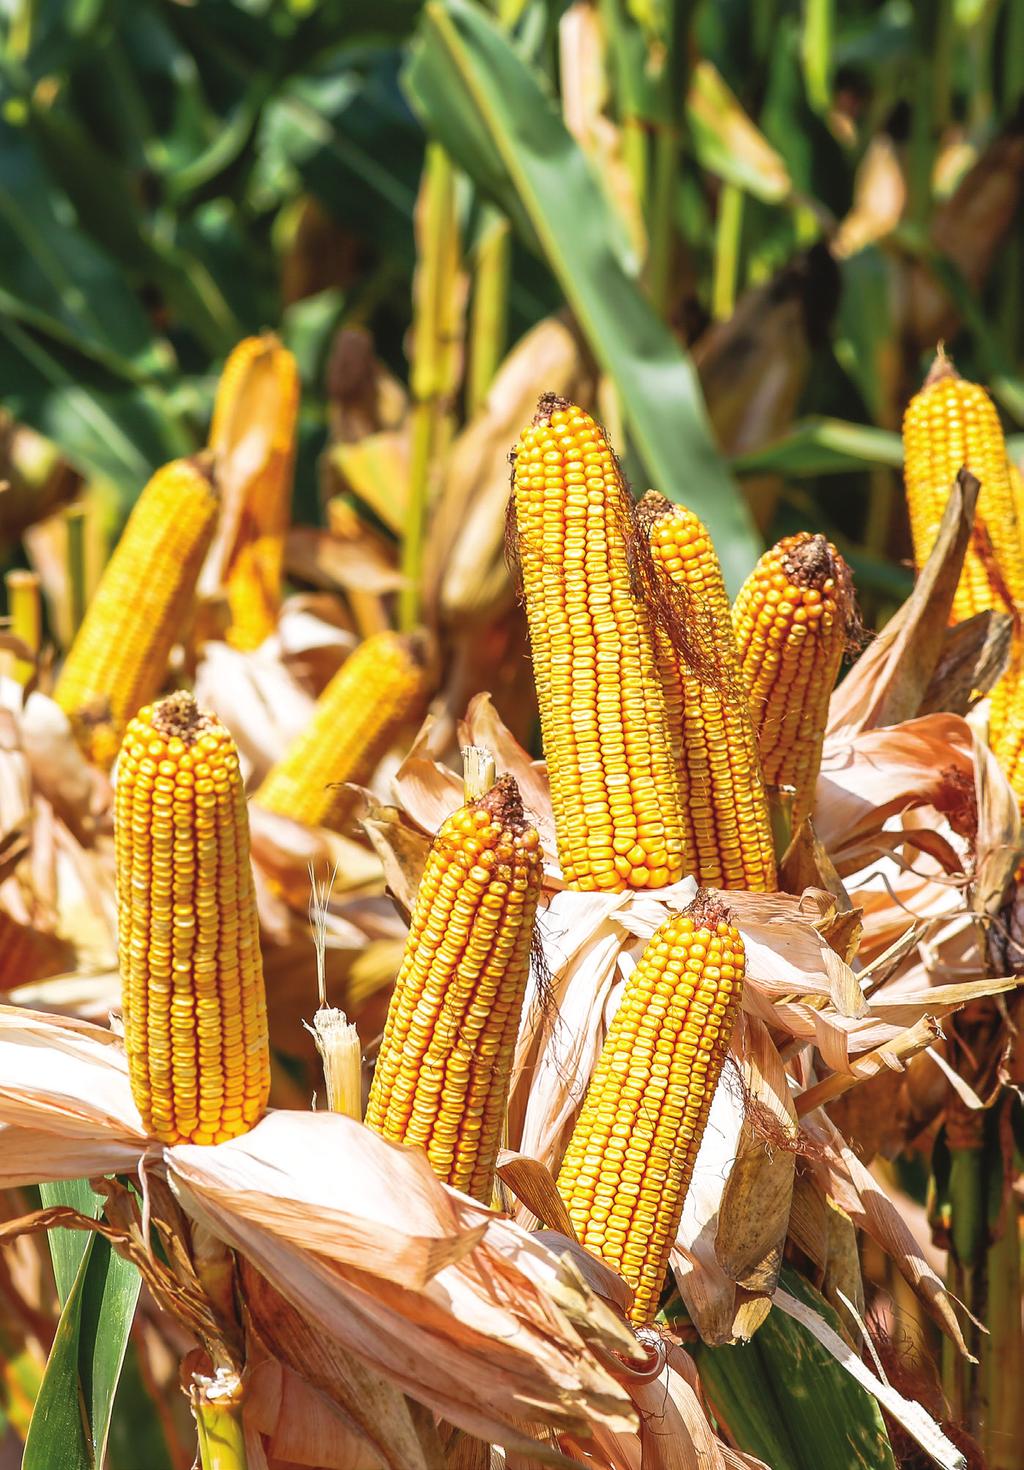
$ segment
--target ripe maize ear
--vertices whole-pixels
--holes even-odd
[[[115,840],[125,1046],[133,1095],[148,1131],[166,1143],[214,1144],[244,1133],[257,1122],[265,1109],[269,1087],[268,1028],[245,796],[234,740],[216,718],[200,711],[191,695],[182,691],[139,711],[126,730],[118,765],[115,810]]]
[[[830,698],[843,655],[857,622],[852,581],[846,561],[824,536],[802,532],[785,538],[762,556],[740,592],[733,609],[733,620],[744,677],[748,686],[764,777],[768,784],[795,788],[792,817],[794,827],[812,811]]]
[[[407,941],[372,1082],[365,1122],[393,1142],[423,1145],[435,1174],[447,1183],[488,1203],[509,1091],[513,1053],[528,979],[534,918],[543,874],[538,832],[527,823],[515,779],[503,775],[487,794],[466,804],[445,821],[431,847],[416,898]]]
[[[244,339],[228,357],[218,387],[209,441],[224,479],[225,521],[230,541],[224,580],[230,618],[226,640],[243,651],[257,647],[275,628],[280,610],[285,538],[290,517],[299,387],[296,360],[272,334]]]
[[[549,394],[515,446],[512,509],[528,619],[532,657],[562,873],[570,889],[658,888],[682,877],[684,853],[679,778],[673,762],[665,699],[657,669],[653,613],[641,581],[645,567],[654,576],[646,541],[636,524],[630,492],[605,434],[590,414]]]
[[[766,794],[761,774],[756,735],[739,660],[729,604],[720,565],[708,532],[693,512],[649,491],[640,503],[640,520],[647,529],[654,561],[667,578],[685,591],[695,622],[712,651],[719,675],[715,684],[691,670],[685,656],[666,633],[658,631],[658,660],[683,789],[682,809],[687,870],[694,873],[700,885],[770,892],[776,885],[774,848]]]
[[[55,700],[64,709],[86,754],[99,765],[111,765],[130,716],[159,692],[173,644],[182,634],[202,564],[214,533],[218,511],[218,498],[206,459],[177,460],[155,473],[138,499],[70,649],[54,691]]]
[[[967,550],[952,609],[952,621],[960,621],[990,608],[1015,614],[1024,601],[1024,538],[1010,479],[1005,440],[995,406],[983,387],[963,379],[940,349],[924,385],[907,406],[903,426],[905,480],[915,559],[920,570],[933,548],[949,492],[959,470],[965,466],[980,482],[973,535]]]
[[[310,722],[266,777],[253,798],[260,806],[311,826],[342,829],[351,809],[352,799],[343,783],[367,780],[403,724],[418,717],[427,701],[430,687],[427,646],[419,635],[404,636],[388,631],[370,636],[351,654],[320,695]]]
[[[693,1169],[739,1005],[745,969],[744,945],[724,905],[701,889],[687,910],[668,919],[649,941],[624,988],[621,1004],[613,1019],[558,1175],[558,1188],[581,1243],[622,1275],[635,1294],[630,1316],[638,1324],[649,1324],[654,1318]]]

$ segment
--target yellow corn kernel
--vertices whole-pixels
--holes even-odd
[[[744,945],[724,905],[701,889],[687,910],[668,919],[649,941],[625,986],[558,1175],[558,1188],[581,1243],[623,1276],[634,1292],[631,1320],[646,1325],[654,1318],[693,1169],[739,1005],[745,970]]]
[[[280,610],[285,538],[290,517],[299,393],[298,369],[293,355],[270,333],[243,340],[228,357],[219,384],[209,438],[225,488],[225,516],[231,535],[224,580],[230,618],[227,638],[236,648],[254,649],[274,630]]]
[[[343,783],[367,781],[404,723],[419,717],[429,695],[430,683],[426,645],[419,635],[404,636],[389,631],[368,637],[350,656],[321,693],[310,722],[268,774],[253,798],[262,807],[308,825],[342,829],[351,810],[352,798]]]
[[[845,560],[824,536],[803,532],[785,538],[762,556],[740,592],[732,612],[742,669],[749,691],[764,778],[770,785],[794,787],[793,827],[812,813],[829,701],[856,616],[851,576]]]
[[[164,679],[172,646],[182,635],[192,603],[196,583],[217,522],[218,498],[206,459],[177,460],[155,473],[138,499],[70,649],[54,691],[55,700],[64,709],[85,752],[97,763],[108,767],[113,760],[126,725],[133,712],[157,694]]]
[[[192,696],[182,691],[140,711],[127,728],[118,763],[115,810],[115,842],[125,1043],[132,1093],[148,1132],[166,1143],[214,1144],[247,1132],[264,1113],[269,1089],[268,1029],[245,795],[233,738],[214,716],[199,711]]]
[[[513,501],[534,671],[562,872],[570,889],[657,888],[678,880],[684,871],[680,786],[672,755],[664,693],[657,670],[653,614],[638,585],[637,570],[642,556],[650,559],[619,464],[601,427],[584,410],[550,395],[541,399],[536,417],[514,448]]]
[[[434,1172],[445,1182],[490,1204],[494,1169],[508,1097],[514,1048],[528,979],[534,918],[542,877],[542,859],[537,831],[527,824],[515,779],[505,775],[483,796],[466,804],[446,820],[432,845],[417,894],[409,932],[369,1096],[365,1122],[393,1142],[423,1145]]]
[[[963,379],[940,349],[924,385],[907,406],[903,426],[905,461],[904,472],[915,559],[920,570],[935,544],[945,504],[958,471],[965,466],[980,482],[973,532],[951,610],[954,623],[988,609],[1013,612],[1024,602],[1024,539],[1009,475],[1005,440],[995,406],[983,387]]]
[[[693,512],[651,491],[640,501],[640,520],[646,526],[654,561],[667,578],[684,592],[693,635],[704,636],[719,685],[690,668],[684,653],[665,632],[658,632],[658,660],[683,791],[682,812],[687,871],[694,873],[700,885],[771,892],[776,886],[774,847],[765,788],[761,775],[756,735],[738,655],[728,599],[719,561],[707,530]]]

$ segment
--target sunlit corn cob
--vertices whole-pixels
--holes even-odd
[[[1024,804],[1024,637],[1020,628],[1015,627],[1009,667],[990,694],[989,737],[993,751],[1020,801]],[[1017,466],[1009,460],[1008,475],[1019,527],[1024,531],[1024,481]]]
[[[290,515],[296,423],[299,403],[299,379],[295,359],[272,334],[244,339],[230,355],[221,374],[208,443],[224,467],[225,487],[231,489],[225,513],[234,520],[232,546],[224,578],[230,617],[227,640],[240,649],[256,648],[275,628],[280,608],[285,539]],[[253,445],[263,445],[262,457],[253,462]]]
[[[650,940],[624,988],[621,1004],[613,1019],[558,1175],[558,1187],[581,1243],[619,1272],[635,1291],[631,1317],[638,1325],[653,1321],[693,1169],[739,1005],[745,968],[744,946],[725,906],[702,890],[688,909],[666,921]]]
[[[528,977],[534,917],[543,873],[538,833],[526,822],[516,781],[505,775],[483,796],[466,804],[446,820],[432,845],[417,894],[408,937],[371,1086],[365,1122],[394,1142],[423,1145],[435,1173],[445,1182],[490,1204],[493,1173],[508,1095],[513,1054]]]
[[[647,529],[655,564],[685,593],[696,635],[707,640],[720,681],[718,687],[694,671],[667,633],[658,633],[658,660],[683,788],[682,810],[687,868],[702,885],[770,892],[776,885],[774,849],[766,795],[761,775],[756,736],[738,655],[728,599],[718,558],[707,530],[693,512],[649,491],[640,504],[640,521]]]
[[[1024,542],[1010,477],[1004,436],[996,409],[983,387],[962,379],[941,349],[923,386],[907,406],[903,426],[905,460],[904,471],[915,558],[919,570],[933,549],[949,493],[958,471],[965,466],[980,482],[973,534],[966,553],[952,608],[952,619],[957,622],[987,609],[1013,612],[1024,603]]]
[[[98,764],[111,764],[130,716],[160,690],[173,644],[182,636],[202,563],[212,538],[218,514],[218,500],[206,458],[173,461],[154,475],[139,497],[68,654],[53,695],[67,714],[84,751]]]
[[[249,1130],[263,1114],[270,1084],[266,1007],[244,790],[234,741],[217,719],[199,710],[191,694],[178,693],[140,711],[127,728],[118,764],[115,815],[120,964],[126,1051],[133,1095],[148,1131],[165,1142],[217,1143]]]
[[[351,808],[351,795],[343,788],[346,782],[360,783],[367,780],[403,724],[419,716],[430,690],[426,645],[418,635],[404,636],[388,631],[371,636],[353,652],[321,693],[310,722],[268,774],[253,799],[264,808],[293,818],[307,825],[341,829]]]
[[[653,616],[637,576],[648,548],[636,525],[631,496],[603,429],[583,410],[550,395],[541,399],[536,417],[514,448],[513,502],[533,662],[561,867],[567,885],[575,889],[655,888],[676,881],[684,872],[680,781],[672,759],[664,694],[657,671]]]
[[[750,696],[764,778],[769,784],[795,788],[792,817],[794,827],[812,811],[830,698],[856,618],[850,568],[825,536],[802,532],[785,538],[763,555],[741,589],[732,613],[742,668]]]

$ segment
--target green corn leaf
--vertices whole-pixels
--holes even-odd
[[[673,500],[686,502],[705,520],[714,539],[730,586],[736,589],[761,550],[746,506],[715,446],[694,366],[642,294],[619,224],[586,158],[565,127],[544,87],[488,15],[462,0],[430,0],[404,78],[413,105],[431,132],[547,260],[599,363],[617,387],[633,454],[639,465],[638,488],[656,487]]]
[[[60,1229],[50,1232],[50,1246],[62,1312],[31,1421],[25,1447],[23,1470],[101,1470],[113,1403],[142,1280],[135,1266],[115,1255],[107,1241],[89,1232]],[[103,1200],[83,1180],[40,1186],[43,1205],[67,1204],[85,1214],[97,1216]]]
[[[895,432],[827,417],[811,417],[798,421],[785,436],[732,460],[732,469],[740,475],[774,473],[795,477],[828,475],[862,469],[867,465],[885,465],[897,468],[902,467],[903,455],[901,436]]]
[[[800,1324],[775,1308],[748,1344],[713,1348],[699,1344],[696,1355],[702,1383],[714,1411],[741,1449],[759,1457],[777,1470],[897,1470],[878,1404]],[[838,1319],[830,1306],[792,1268],[784,1267],[781,1280],[787,1292],[812,1307],[838,1332]]]

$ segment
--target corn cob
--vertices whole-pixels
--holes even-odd
[[[529,627],[531,648],[562,873],[570,889],[658,888],[679,879],[684,869],[680,786],[672,756],[664,694],[657,672],[653,615],[640,583],[644,567],[654,576],[645,539],[636,526],[632,501],[615,456],[602,429],[582,410],[552,395],[541,398],[536,417],[514,448],[513,507]]]
[[[272,334],[242,340],[227,360],[219,384],[208,442],[223,470],[226,495],[226,519],[231,519],[233,535],[224,580],[230,618],[227,640],[243,651],[257,647],[275,628],[280,609],[285,537],[290,515],[299,385],[296,361]],[[262,458],[254,464],[252,445],[266,449]]]
[[[1020,627],[1015,624],[1009,667],[990,694],[989,739],[994,753],[1020,801],[1024,804],[1024,640]],[[1012,461],[1008,461],[1008,478],[1019,525],[1024,533],[1024,484],[1019,469]]]
[[[494,1167],[508,1095],[513,1053],[528,977],[534,917],[543,873],[538,833],[526,823],[516,781],[505,775],[484,796],[469,802],[446,820],[432,845],[416,897],[410,928],[369,1096],[365,1122],[394,1142],[423,1145],[435,1174],[445,1182],[490,1203]]]
[[[254,886],[250,864],[246,802],[234,741],[217,719],[199,710],[190,694],[181,692],[142,709],[130,723],[121,749],[116,788],[115,837],[125,1044],[133,1095],[148,1131],[166,1143],[214,1144],[248,1131],[264,1113],[269,1087],[268,1031]]]
[[[82,748],[96,763],[107,766],[113,761],[126,725],[133,712],[156,695],[165,676],[172,646],[182,633],[202,563],[213,536],[218,510],[218,499],[206,459],[177,460],[155,473],[139,497],[69,652],[53,696],[68,715]]]
[[[965,467],[981,481],[974,528],[953,602],[952,621],[960,621],[988,608],[1014,613],[1024,601],[1024,542],[1008,468],[1005,440],[996,410],[984,388],[962,379],[941,349],[920,392],[910,401],[904,419],[905,479],[915,558],[919,570],[933,548],[951,486],[960,468]]]
[[[770,892],[776,883],[773,840],[754,727],[738,655],[728,599],[719,562],[707,530],[693,512],[649,491],[640,504],[640,520],[646,526],[655,563],[671,582],[685,590],[695,621],[701,623],[718,671],[717,686],[692,671],[684,655],[665,632],[658,632],[658,661],[683,789],[682,809],[687,871],[693,872],[701,885]]]
[[[844,652],[856,623],[852,581],[847,563],[824,536],[803,532],[785,538],[762,556],[739,593],[732,613],[744,677],[749,689],[764,778],[770,784],[795,788],[792,817],[794,827],[812,811],[830,698]]]
[[[253,799],[265,809],[288,816],[307,825],[341,829],[351,809],[351,796],[342,783],[366,781],[402,725],[420,714],[430,692],[426,644],[418,635],[404,636],[389,631],[370,636],[350,656],[321,693],[310,722],[264,779]]]
[[[701,889],[689,908],[667,920],[649,941],[625,986],[558,1175],[558,1187],[581,1243],[622,1275],[635,1294],[630,1317],[640,1325],[653,1321],[691,1176],[739,1005],[745,968],[743,943],[724,905]]]

